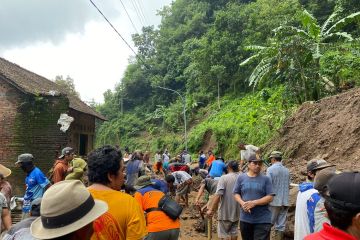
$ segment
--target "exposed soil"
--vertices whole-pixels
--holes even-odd
[[[360,89],[358,88],[341,94],[323,99],[317,102],[308,102],[303,104],[296,113],[287,120],[277,136],[272,139],[264,148],[267,153],[273,150],[282,151],[287,158],[285,162],[291,172],[293,182],[299,182],[305,180],[304,173],[307,161],[314,158],[322,158],[336,165],[337,169],[342,171],[352,169],[360,169]]]
[[[284,163],[290,170],[293,183],[299,183],[306,179],[305,175],[306,165],[307,161],[316,158],[322,158],[331,163],[335,164],[337,169],[341,171],[360,169],[360,89],[359,88],[331,97],[325,98],[317,102],[306,102],[287,120],[277,136],[274,137],[269,143],[262,147],[266,153],[276,150],[283,151],[285,158]],[[205,234],[196,232],[195,227],[201,215],[196,215],[196,210],[190,207],[183,212],[186,219],[182,220],[181,239],[207,239]],[[287,238],[292,240],[293,236],[294,217],[297,188],[290,189],[290,206],[286,231]],[[203,149],[208,149],[215,145],[210,132],[204,135],[204,144]],[[214,230],[212,239],[218,239]],[[196,192],[191,192],[192,199],[196,196]],[[217,228],[214,220],[213,226],[213,230]]]

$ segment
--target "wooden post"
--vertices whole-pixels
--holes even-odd
[[[208,234],[207,239],[210,240],[212,239],[212,216],[210,217],[209,215],[208,219],[208,223],[207,221],[208,224],[207,229],[208,231],[207,236]]]

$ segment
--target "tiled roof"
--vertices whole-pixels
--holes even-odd
[[[69,107],[77,111],[87,114],[91,115],[102,120],[106,120],[106,118],[94,110],[85,103],[78,98],[68,95],[54,82],[23,68],[0,57],[0,75],[7,81],[23,92],[36,95],[59,95],[63,94],[67,96],[70,102]]]

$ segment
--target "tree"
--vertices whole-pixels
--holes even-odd
[[[300,17],[302,28],[293,26],[283,25],[273,30],[275,34],[270,46],[266,47],[260,46],[251,46],[247,48],[258,52],[244,61],[239,65],[243,66],[257,59],[260,59],[259,63],[253,70],[249,78],[249,85],[255,86],[272,74],[278,79],[283,80],[296,92],[297,98],[300,103],[309,100],[318,100],[321,96],[321,91],[326,87],[334,87],[335,84],[327,78],[321,76],[320,65],[320,59],[325,51],[331,43],[343,40],[352,41],[353,37],[348,33],[340,30],[352,21],[360,17],[360,12],[353,13],[337,21],[334,21],[340,11],[337,10],[320,26],[318,22],[308,11],[304,10]]]
[[[62,75],[57,75],[54,80],[57,85],[59,85],[62,90],[68,94],[75,97],[80,98],[80,96],[79,92],[76,91],[74,81],[70,76],[67,76],[65,80]]]

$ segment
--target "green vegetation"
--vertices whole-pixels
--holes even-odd
[[[159,86],[176,90],[186,98],[187,120],[189,127],[189,148],[193,153],[203,147],[205,135],[212,133],[212,138],[217,144],[217,150],[229,157],[234,157],[234,144],[239,140],[259,145],[265,143],[273,135],[297,104],[331,95],[360,84],[360,51],[360,25],[359,15],[360,5],[358,0],[215,0],[177,0],[159,12],[163,20],[158,30],[151,26],[142,29],[142,33],[133,35],[133,40],[138,50],[137,56],[131,59],[121,82],[115,88],[104,93],[105,102],[96,108],[110,120],[99,127],[97,137],[97,144],[101,145],[105,143],[127,145],[132,149],[139,148],[153,151],[167,146],[172,152],[184,148],[182,102],[178,95],[160,88]],[[256,52],[253,56],[249,50]]]

